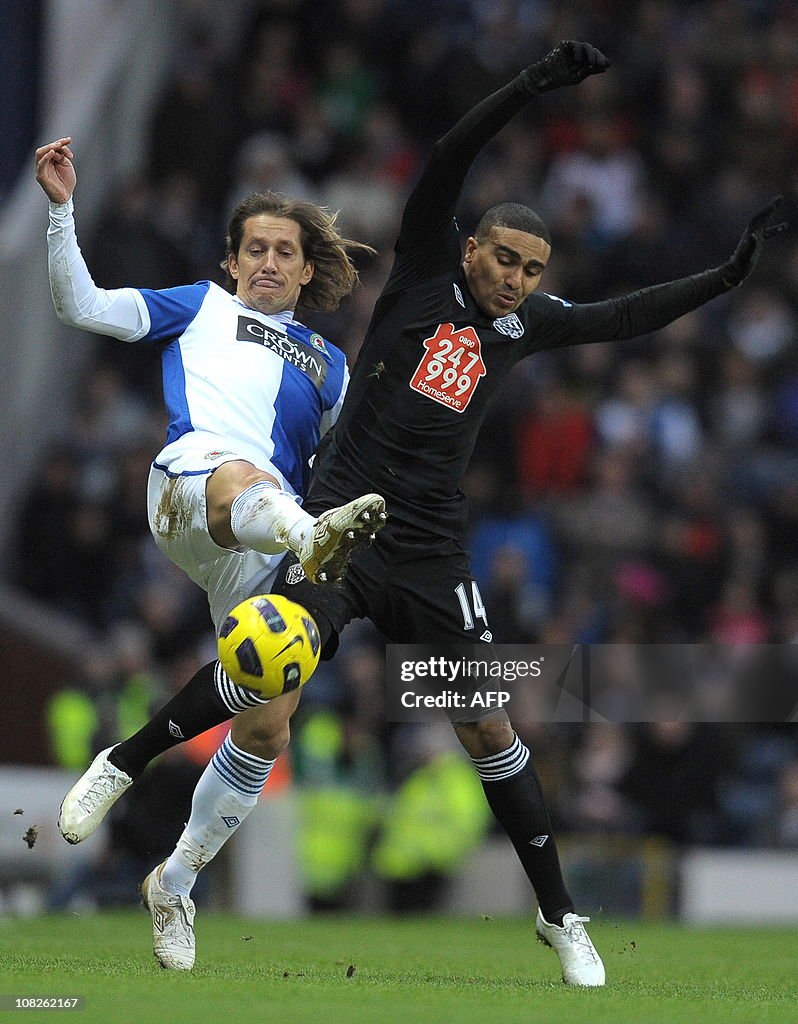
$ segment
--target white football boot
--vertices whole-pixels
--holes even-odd
[[[133,781],[131,777],[108,761],[107,756],[114,748],[110,747],[100,752],[94,759],[87,770],[65,797],[61,805],[58,821],[59,830],[67,842],[74,844],[80,843],[94,832],[102,822],[112,806]]]
[[[299,560],[307,578],[314,583],[336,582],[342,578],[351,551],[359,544],[374,539],[376,533],[384,524],[387,518],[384,499],[379,494],[369,493],[342,506],[323,512],[318,518],[309,536],[298,553]]]
[[[590,920],[572,913],[565,914],[562,927],[547,923],[538,908],[536,923],[536,933],[539,941],[554,949],[558,956],[561,964],[563,982],[568,985],[591,986],[597,987],[605,985],[605,971],[603,963],[586,931],[584,924]]]
[[[166,862],[164,861],[147,876],[141,886],[142,901],[151,914],[153,926],[153,953],[163,969],[190,971],[195,960],[195,935],[194,930],[195,904],[190,898],[169,893],[161,887],[160,878]]]

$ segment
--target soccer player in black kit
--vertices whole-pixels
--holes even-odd
[[[313,515],[369,490],[385,495],[389,520],[373,544],[353,554],[342,586],[322,589],[303,579],[291,555],[283,563],[277,590],[308,608],[320,627],[325,658],[333,656],[341,630],[355,617],[370,618],[392,643],[462,644],[490,642],[489,628],[462,544],[468,505],[459,488],[489,403],[514,363],[535,352],[574,344],[627,339],[656,330],[741,283],[753,269],[763,241],[785,225],[766,226],[777,200],[752,219],[733,256],[720,267],[603,302],[579,305],[536,291],[551,251],[549,232],[536,214],[524,206],[504,204],[488,209],[462,251],[454,213],[465,177],[476,156],[506,123],[539,93],[577,83],[610,67],[608,60],[589,44],[567,41],[472,109],[438,142],[404,210],[393,269],[377,303],[338,422],[319,447],[306,508]],[[527,748],[515,733],[506,713],[499,711],[475,721],[453,723],[458,737],[473,761],[493,813],[512,842],[538,899],[537,935],[558,953],[565,984],[603,986],[605,969],[565,886],[543,794]],[[132,777],[157,753],[176,742],[166,725],[176,721],[186,739],[228,717],[210,681],[220,670],[207,667],[139,733],[113,750],[109,758]],[[233,718],[233,738],[238,747],[261,758],[275,757],[288,743],[288,721],[299,697],[291,693]]]

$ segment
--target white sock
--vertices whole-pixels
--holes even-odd
[[[297,554],[316,521],[302,509],[294,496],[265,481],[258,481],[245,489],[232,502],[230,519],[232,532],[243,546],[268,554],[276,554],[288,548]]]
[[[262,759],[239,749],[228,735],[209,763],[194,790],[191,815],[174,851],[167,860],[161,876],[161,886],[170,894],[188,896],[199,872],[218,852],[256,805],[274,762]]]

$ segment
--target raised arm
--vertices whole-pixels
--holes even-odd
[[[76,183],[76,176],[73,163],[73,153],[70,147],[71,137],[64,137],[36,150],[35,158],[36,166],[36,179],[52,203],[57,204],[65,204],[71,199]]]
[[[561,86],[577,84],[590,75],[603,72],[612,65],[603,54],[587,43],[563,41],[542,60],[528,67],[509,83],[472,108],[434,147],[429,160],[405,207],[397,248],[401,253],[429,239],[430,235],[449,225],[467,173],[480,151],[535,95]]]
[[[649,287],[602,302],[586,304],[557,303],[554,333],[549,340],[552,346],[628,339],[657,330],[743,282],[752,272],[758,261],[764,242],[787,228],[786,222],[771,225],[767,223],[782,200],[777,196],[750,220],[733,255],[719,267],[669,282]]]
[[[97,288],[88,270],[77,242],[73,212],[72,198],[76,183],[70,137],[65,137],[35,150],[36,178],[50,201],[47,238],[49,271],[52,297],[58,319],[67,325],[129,341],[143,337],[150,329],[150,315],[140,292],[132,288],[109,290]]]

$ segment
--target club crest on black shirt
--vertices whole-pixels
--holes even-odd
[[[512,313],[493,321],[493,327],[499,332],[512,338],[520,338],[524,332],[523,324],[515,313]]]

